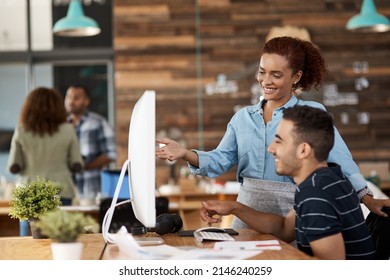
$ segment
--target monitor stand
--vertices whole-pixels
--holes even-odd
[[[116,243],[115,239],[113,235],[109,233],[109,230],[113,216],[115,208],[118,205],[131,202],[132,201],[131,196],[132,198],[131,191],[130,192],[130,199],[117,203],[119,195],[125,175],[127,170],[130,163],[129,159],[127,159],[123,164],[113,197],[110,208],[109,208],[105,214],[102,224],[102,231],[103,237],[106,242],[112,243]],[[130,174],[127,175],[130,176]]]
[[[130,189],[130,199],[117,203],[119,195],[126,172],[130,163],[130,159],[127,159],[122,166],[119,178],[116,186],[111,205],[105,214],[102,224],[102,232],[104,240],[108,243],[117,243],[115,239],[115,234],[109,233],[109,229],[111,224],[114,212],[116,206],[126,203],[132,202],[131,186]],[[146,238],[139,239],[140,243],[151,244],[161,244],[162,240],[161,238],[144,237]],[[153,229],[142,226],[140,227],[136,227],[131,230],[132,235],[136,235],[145,234]],[[131,176],[130,172],[127,176]]]

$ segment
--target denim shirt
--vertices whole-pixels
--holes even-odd
[[[221,175],[237,164],[237,179],[241,184],[244,177],[281,182],[293,182],[291,177],[285,176],[280,176],[276,174],[274,157],[266,150],[274,139],[277,127],[283,116],[283,109],[297,105],[306,105],[326,110],[322,104],[312,101],[304,101],[292,96],[288,102],[273,112],[272,119],[266,125],[264,121],[262,105],[266,100],[261,100],[258,104],[240,109],[232,118],[228,125],[224,136],[216,149],[206,152],[204,151],[192,150],[198,154],[199,160],[199,168],[189,165],[192,173],[213,178]],[[335,129],[335,143],[327,161],[337,163],[342,167],[342,171],[348,178],[354,187],[357,192],[366,186],[366,182],[363,176],[361,175],[357,165],[353,160],[350,152],[336,128]]]

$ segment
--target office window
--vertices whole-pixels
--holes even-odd
[[[27,90],[25,82],[27,78],[27,64],[14,64],[0,64],[0,93],[1,97],[0,108],[0,129],[11,129],[13,130],[17,122],[20,109],[23,103]]]
[[[101,34],[88,38],[55,37],[52,32],[53,24],[59,19],[65,16],[68,8],[67,1],[39,0],[0,0],[0,144],[0,177],[4,176],[8,181],[16,181],[16,176],[11,175],[6,168],[8,158],[10,138],[18,121],[19,113],[26,95],[34,88],[40,86],[57,88],[64,95],[67,88],[70,84],[84,84],[91,90],[91,109],[106,117],[111,125],[115,127],[114,118],[114,101],[113,62],[114,52],[112,48],[112,0],[85,1],[84,10],[85,14],[96,19],[102,30]]]
[[[31,37],[31,50],[36,51],[46,51],[56,49],[65,49],[70,47],[85,48],[91,48],[112,47],[112,0],[88,1],[84,1],[83,8],[85,14],[97,21],[101,29],[101,33],[97,36],[76,38],[68,37],[60,37],[52,35],[52,28],[55,22],[66,16],[68,9],[68,1],[38,0],[0,0],[0,51],[28,51],[28,26],[27,22],[29,17],[31,22],[30,27]],[[30,15],[28,16],[27,6],[30,2]]]
[[[25,98],[27,89],[26,87],[27,71],[27,64],[16,63],[14,64],[0,64],[0,94],[1,98],[0,107],[0,177],[6,178],[8,180],[13,181],[15,176],[11,175],[6,168],[8,159],[9,147],[13,132],[18,120],[20,110]]]
[[[109,119],[108,94],[107,65],[103,64],[85,64],[83,65],[62,65],[54,66],[54,83],[58,89],[64,96],[69,85],[76,84],[83,84],[89,89],[91,101],[90,108],[93,111],[100,114],[108,119]]]
[[[53,49],[52,21],[52,0],[30,0],[31,22],[31,49],[34,51],[45,51]]]

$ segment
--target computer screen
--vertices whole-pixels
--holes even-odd
[[[156,164],[155,159],[155,106],[155,91],[145,91],[134,107],[131,118],[129,130],[128,151],[129,167],[129,175],[130,197],[132,201],[133,210],[137,219],[146,227],[155,227],[156,220],[155,199],[155,168]]]
[[[129,170],[128,175],[130,194],[130,198],[135,216],[146,228],[154,228],[156,223],[155,194],[155,169],[156,165],[155,158],[155,122],[156,116],[155,112],[156,106],[156,96],[154,91],[146,90],[134,106],[130,121],[128,139],[128,158],[123,164],[110,207],[106,214],[102,224],[102,231],[104,239],[108,242],[116,243],[114,239],[110,237],[109,230],[115,208],[119,203],[117,205],[118,196],[124,180],[126,171]],[[120,203],[130,202],[127,200]]]

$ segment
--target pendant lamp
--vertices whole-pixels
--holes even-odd
[[[390,24],[389,20],[384,16],[377,13],[375,5],[373,0],[364,0],[361,9],[360,14],[353,16],[348,22],[346,28],[351,31],[368,32],[385,32],[390,30]]]
[[[84,37],[98,35],[101,31],[96,21],[91,18],[84,15],[83,9],[80,0],[71,0],[67,13],[66,17],[62,18],[56,22],[53,28],[53,33],[58,36],[73,37]]]

